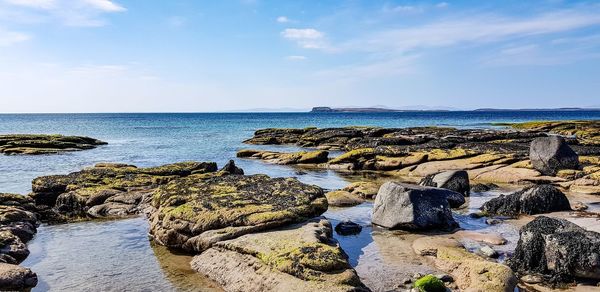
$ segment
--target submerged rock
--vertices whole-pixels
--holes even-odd
[[[460,193],[465,196],[469,196],[470,190],[469,177],[467,172],[463,170],[455,170],[453,171],[445,171],[434,174],[429,175],[422,179],[419,184],[424,186],[428,186],[441,188],[451,190]]]
[[[237,152],[237,157],[244,158],[249,158],[265,160],[272,163],[285,165],[292,164],[312,164],[323,163],[328,161],[328,152],[320,150],[307,152],[305,151],[290,153],[286,153],[270,151],[256,150],[251,150],[245,149]]]
[[[499,187],[498,185],[491,183],[486,184],[482,183],[477,183],[479,184],[476,184],[471,187],[471,191],[480,193],[482,192],[486,192],[491,190],[498,189]]]
[[[530,152],[530,159],[532,164],[535,169],[546,175],[555,175],[559,170],[568,169],[579,169],[580,167],[578,155],[572,150],[562,137],[554,136],[542,137],[534,139],[531,143]]]
[[[464,198],[460,194],[447,190],[436,188],[392,182],[388,182],[381,186],[374,203],[373,210],[372,223],[381,226],[392,229],[424,230],[431,229],[453,229],[458,227],[458,223],[453,219],[449,201],[461,197],[464,204]]]
[[[325,194],[328,202],[330,206],[340,207],[344,207],[355,206],[360,204],[364,202],[362,198],[350,192],[341,190],[332,191]]]
[[[73,151],[91,149],[108,143],[99,140],[87,137],[73,136],[51,135],[23,134],[13,134],[9,135],[0,135],[0,152],[8,155],[13,154],[26,154],[31,155],[48,154],[52,154],[69,151]]]
[[[342,221],[335,226],[335,230],[338,234],[346,236],[347,235],[353,235],[358,234],[362,231],[362,226],[354,222],[350,221]]]
[[[249,234],[233,239],[216,243],[209,249],[194,257],[191,264],[193,269],[222,285],[226,291],[369,291],[364,286],[348,262],[346,254],[341,250],[332,236],[331,224],[325,219],[317,219],[310,222],[261,233]]]
[[[555,187],[548,185],[535,185],[509,195],[502,195],[487,202],[482,206],[482,210],[487,213],[495,215],[516,216],[522,214],[526,214],[530,215],[548,213],[558,211],[566,211],[571,210],[569,201],[565,195]]]
[[[566,220],[540,216],[521,228],[519,240],[514,254],[508,261],[508,265],[519,274],[526,275],[530,274],[543,276],[547,282],[553,283],[570,282],[575,278],[586,278],[600,280],[600,234],[586,230]]]
[[[206,174],[199,176],[192,176],[174,180],[156,190],[152,197],[152,209],[150,213],[150,232],[156,241],[169,247],[183,249],[188,251],[201,252],[211,247],[214,243],[233,238],[249,233],[260,231],[301,221],[321,214],[327,210],[328,204],[321,188],[304,184],[293,178],[271,178],[265,175],[230,175],[218,176]]]

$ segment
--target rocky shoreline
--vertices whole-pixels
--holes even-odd
[[[7,155],[31,155],[54,154],[65,152],[92,149],[101,145],[105,145],[108,143],[89,137],[55,135],[37,134],[11,134],[7,135],[0,135],[0,153]]]
[[[380,291],[441,291],[447,289],[477,291],[514,291],[516,286],[568,287],[580,283],[600,283],[600,234],[553,215],[558,213],[581,218],[600,218],[600,214],[586,211],[586,204],[571,201],[569,193],[600,194],[600,122],[537,122],[509,125],[511,129],[485,130],[480,129],[424,128],[390,129],[363,127],[316,129],[260,129],[245,143],[260,145],[294,145],[309,149],[291,153],[262,150],[240,150],[237,157],[262,160],[269,163],[352,172],[376,172],[380,180],[355,182],[342,189],[327,192],[317,186],[305,184],[294,178],[272,178],[265,175],[246,175],[232,160],[220,170],[214,162],[184,162],[145,168],[119,163],[103,163],[69,174],[38,177],[32,181],[32,193],[26,195],[0,194],[0,288],[26,290],[38,284],[34,271],[18,266],[29,254],[26,243],[33,238],[40,223],[50,224],[145,215],[149,221],[151,238],[157,243],[195,256],[190,264],[194,270],[219,284],[225,291]],[[412,240],[397,239],[406,254],[443,274],[432,275],[416,273],[408,278],[392,278],[367,286],[333,235],[334,230],[345,237],[360,234],[364,226],[346,220],[335,226],[322,214],[332,206],[347,207],[372,202],[371,227],[384,232],[400,232]],[[493,225],[515,218],[526,219],[514,252],[500,254],[493,248],[507,243],[501,236],[462,230],[456,216],[473,194],[497,188],[498,184],[518,185],[520,190],[486,200],[479,211],[467,215]],[[461,237],[482,243],[476,250],[463,244]],[[330,151],[344,151],[339,156],[329,157]]]

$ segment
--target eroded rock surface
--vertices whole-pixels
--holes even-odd
[[[469,177],[467,172],[463,170],[457,170],[455,171],[445,171],[433,174],[427,176],[421,180],[420,185],[427,186],[442,188],[454,191],[462,194],[465,196],[469,196],[470,192],[470,188]]]
[[[83,150],[95,148],[100,145],[104,145],[108,143],[93,138],[77,136],[47,135],[21,134],[12,134],[10,135],[0,135],[0,152],[8,155],[15,154],[37,155],[42,154],[54,154],[62,152],[71,151]]]
[[[328,204],[321,188],[304,184],[293,178],[271,178],[265,175],[231,175],[217,176],[207,174],[174,180],[156,190],[152,198],[152,205],[154,209],[150,211],[151,233],[158,242],[169,247],[183,249],[188,251],[201,252],[211,247],[214,243],[243,235],[297,222],[320,215],[327,210]]]
[[[482,210],[488,214],[510,216],[517,216],[521,214],[526,214],[530,215],[548,213],[558,211],[566,211],[571,210],[570,204],[565,194],[552,185],[538,185],[529,187],[509,195],[502,195],[487,202],[482,206]]]
[[[316,219],[305,223],[271,231],[244,235],[235,239],[217,242],[209,249],[194,257],[192,264],[192,268],[219,283],[227,291],[368,291],[360,281],[354,270],[347,261],[347,256],[339,247],[332,237],[332,231],[330,223],[324,219]]]
[[[586,230],[566,220],[540,216],[523,227],[520,231],[520,238],[514,254],[508,261],[508,265],[521,275],[541,275],[550,283],[572,282],[576,278],[587,278],[600,280],[600,234]]]
[[[532,166],[543,174],[552,176],[556,175],[558,171],[567,169],[576,170],[580,169],[579,159],[577,154],[571,149],[562,137],[554,136],[548,137],[541,137],[533,140],[530,147],[530,158]]]

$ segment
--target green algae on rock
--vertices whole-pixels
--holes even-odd
[[[271,178],[265,175],[229,175],[208,177],[201,179],[195,176],[174,180],[156,190],[153,195],[152,204],[153,209],[150,213],[151,233],[157,241],[169,247],[199,252],[204,251],[216,242],[237,237],[241,235],[305,220],[321,214],[327,210],[328,204],[321,188],[304,184],[293,178]]]
[[[357,275],[348,262],[347,257],[332,237],[332,229],[328,220],[316,218],[307,222],[264,232],[244,235],[237,238],[216,243],[211,248],[196,256],[192,261],[192,268],[221,284],[228,291],[369,291],[361,282]]]
[[[420,291],[423,292],[445,292],[446,288],[443,282],[433,275],[429,274],[418,279],[415,283],[414,287]]]
[[[244,158],[252,158],[257,159],[266,160],[272,163],[285,165],[288,164],[309,164],[322,163],[327,162],[329,152],[320,150],[307,152],[305,151],[290,153],[285,153],[270,151],[244,149],[237,152],[237,157]]]
[[[16,154],[30,155],[53,154],[70,151],[76,151],[96,148],[97,146],[107,144],[107,143],[93,138],[78,136],[49,135],[41,134],[11,134],[9,135],[0,135],[0,153],[9,155]]]

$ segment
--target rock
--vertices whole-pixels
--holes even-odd
[[[550,185],[535,185],[509,195],[502,195],[487,202],[482,206],[482,210],[490,214],[510,216],[517,216],[520,214],[527,214],[529,215],[546,213],[558,211],[566,211],[571,210],[569,201],[565,195],[558,189]]]
[[[16,194],[10,194],[0,193],[0,263],[17,264],[24,260],[30,254],[25,243],[32,239],[36,232],[39,224],[36,214],[32,212],[35,208],[33,201],[30,197]]]
[[[507,243],[507,240],[499,234],[495,233],[482,233],[473,231],[461,230],[454,233],[456,236],[473,240],[490,244],[495,245],[503,245]]]
[[[141,201],[140,194],[146,194],[156,188],[180,177],[195,176],[201,176],[205,174],[218,175],[228,175],[230,171],[237,172],[241,171],[233,164],[228,164],[223,170],[218,172],[216,163],[208,162],[182,162],[155,167],[139,168],[129,165],[110,163],[104,163],[97,167],[88,168],[65,175],[54,175],[38,177],[32,181],[32,191],[30,195],[38,206],[48,206],[52,211],[40,212],[43,221],[52,221],[55,213],[69,220],[78,220],[93,217],[130,215],[138,211],[137,206]],[[136,199],[127,203],[116,205],[117,200],[110,203],[111,198],[121,195]],[[142,191],[131,196],[132,193]]]
[[[491,225],[495,225],[500,224],[504,221],[503,220],[495,218],[489,218],[491,219],[486,219],[486,224]]]
[[[244,235],[237,238],[216,243],[209,249],[194,257],[191,263],[193,269],[220,284],[227,291],[368,291],[360,281],[356,273],[351,267],[344,252],[340,248],[332,237],[331,225],[326,219],[317,219],[310,222],[272,231]]]
[[[479,250],[480,253],[485,256],[491,258],[496,258],[499,256],[498,252],[489,246],[485,245],[483,245]]]
[[[588,231],[566,220],[540,216],[521,228],[520,233],[520,238],[513,256],[507,262],[512,269],[521,275],[536,274],[542,275],[549,283],[567,283],[572,282],[574,278],[600,279],[600,233]]]
[[[522,277],[519,279],[525,283],[532,284],[538,284],[543,282],[544,280],[541,276],[537,275],[526,275]]]
[[[412,247],[416,254],[423,256],[436,256],[439,248],[444,247],[448,247],[461,248],[464,246],[456,240],[451,238],[439,237],[433,237],[428,236],[422,237],[417,239],[413,242]]]
[[[379,189],[381,185],[380,183],[372,182],[355,182],[343,188],[342,190],[350,192],[355,195],[357,195],[364,199],[372,199],[376,196]]]
[[[337,191],[332,191],[325,194],[328,202],[330,206],[342,207],[346,207],[358,205],[364,202],[362,198],[358,196],[346,191],[339,190]]]
[[[453,171],[445,171],[434,174],[429,175],[422,179],[419,184],[424,186],[428,186],[442,188],[454,191],[460,193],[465,196],[468,196],[470,192],[469,177],[467,172],[463,170],[455,170]]]
[[[499,187],[498,185],[491,183],[486,184],[480,183],[479,183],[472,186],[471,189],[472,192],[479,192],[477,193],[485,192],[496,189],[500,188]]]
[[[444,247],[438,249],[437,255],[435,260],[436,266],[451,273],[454,278],[456,283],[461,291],[484,291],[513,292],[517,283],[517,279],[509,267],[505,265],[488,261],[461,248]]]
[[[249,158],[265,160],[272,163],[285,165],[294,164],[313,164],[324,163],[328,161],[328,152],[326,151],[320,150],[308,152],[304,151],[291,153],[286,153],[270,151],[254,150],[245,149],[237,152],[237,157],[244,158]]]
[[[21,134],[10,134],[8,135],[0,135],[0,152],[8,155],[17,154],[29,155],[54,154],[69,151],[75,151],[95,148],[100,145],[104,145],[108,143],[88,137],[55,135]]]
[[[342,221],[335,226],[335,230],[338,234],[346,236],[349,235],[355,235],[360,233],[362,229],[362,226],[358,224],[351,221]]]
[[[233,238],[249,233],[266,230],[304,220],[321,214],[327,210],[328,204],[321,188],[304,184],[293,178],[271,178],[265,175],[223,175],[206,174],[202,176],[193,176],[176,179],[158,188],[152,195],[152,210],[149,210],[150,220],[150,233],[157,242],[166,246],[196,252],[201,252],[211,247],[214,243]]]
[[[240,168],[236,166],[234,161],[233,160],[229,160],[229,162],[219,171],[221,172],[230,174],[243,175],[244,173],[243,169]]]
[[[392,229],[422,230],[433,229],[444,229],[448,230],[458,227],[458,223],[453,219],[448,198],[457,195],[463,197],[460,194],[447,190],[436,188],[413,185],[401,183],[389,182],[381,186],[374,203],[373,210],[372,223],[381,226]]]
[[[454,278],[450,275],[446,274],[442,274],[440,275],[436,275],[437,278],[446,283],[449,283],[454,282]]]
[[[554,136],[548,137],[541,137],[533,140],[530,147],[530,159],[534,168],[544,174],[554,176],[559,170],[568,169],[579,169],[580,167],[578,155],[570,148],[562,137]]]
[[[588,209],[588,207],[585,203],[578,201],[577,201],[572,204],[572,209],[575,211],[583,211]]]
[[[38,281],[36,274],[29,269],[18,266],[12,264],[0,263],[0,289],[4,291],[20,291],[32,288],[36,286]]]

